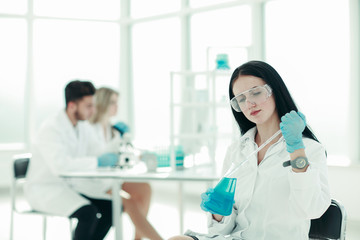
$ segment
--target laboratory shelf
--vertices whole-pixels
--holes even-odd
[[[217,70],[213,71],[175,71],[170,73],[170,143],[172,150],[175,145],[184,145],[185,154],[187,154],[186,149],[198,150],[202,148],[202,145],[206,146],[209,152],[210,161],[215,164],[215,156],[216,146],[219,139],[233,139],[235,125],[231,116],[231,109],[228,98],[228,85],[231,75],[230,71]],[[233,125],[224,132],[220,132],[222,128],[218,125],[218,121],[222,121],[227,117],[229,118],[228,123]],[[171,161],[174,165],[173,155]],[[191,152],[192,155],[197,153]]]

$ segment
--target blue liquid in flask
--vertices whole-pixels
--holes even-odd
[[[210,212],[214,214],[218,214],[224,216],[228,216],[231,214],[234,201],[234,197],[236,184],[236,178],[231,178],[225,177],[221,179],[221,180],[216,186],[213,193],[211,193],[211,195],[208,200],[202,203]]]

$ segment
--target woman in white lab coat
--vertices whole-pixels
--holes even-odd
[[[257,61],[251,61],[240,66],[233,72],[229,87],[229,93],[232,110],[235,119],[238,124],[242,136],[228,148],[223,167],[223,173],[227,172],[231,165],[240,163],[280,129],[282,134],[276,137],[260,151],[254,155],[231,176],[236,178],[235,200],[231,214],[227,216],[220,215],[207,208],[207,202],[212,200],[214,190],[210,189],[202,196],[203,200],[201,206],[203,210],[208,211],[208,234],[201,234],[188,230],[184,236],[176,236],[171,239],[224,239],[289,240],[307,240],[311,219],[320,217],[327,209],[331,202],[327,177],[326,154],[324,147],[320,144],[315,136],[307,126],[305,116],[299,112],[289,92],[282,79],[275,69],[265,62]]]
[[[117,123],[114,128],[110,121],[112,117],[116,116],[118,108],[118,103],[119,93],[112,89],[103,87],[96,90],[95,100],[96,112],[90,120],[97,139],[100,140],[98,144],[109,151],[119,151],[121,140],[123,134],[128,134],[128,127],[122,123]],[[151,197],[151,186],[147,183],[140,183],[124,182],[121,188],[130,195],[130,198],[123,198],[122,202],[123,202],[124,211],[128,213],[135,226],[135,239],[147,238],[154,239],[159,239],[160,237],[156,231],[146,219],[149,210]]]

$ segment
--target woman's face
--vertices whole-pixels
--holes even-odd
[[[257,125],[264,124],[272,120],[279,117],[277,115],[275,101],[273,95],[272,95],[263,102],[259,103],[249,101],[246,99],[244,107],[240,109],[249,121],[253,122]],[[258,86],[262,86],[266,84],[266,82],[260,78],[254,76],[248,75],[240,76],[234,81],[233,88],[233,92],[235,96],[251,89]],[[245,93],[247,99],[249,93]]]
[[[108,109],[108,116],[111,117],[115,116],[117,114],[118,106],[118,95],[114,93],[113,93],[110,98],[110,101]]]

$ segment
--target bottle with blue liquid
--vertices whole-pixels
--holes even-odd
[[[216,69],[219,70],[230,70],[229,62],[228,57],[228,55],[226,54],[218,54],[216,58]]]

